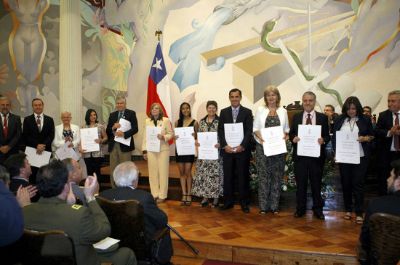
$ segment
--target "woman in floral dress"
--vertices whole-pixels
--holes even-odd
[[[212,207],[218,207],[218,201],[219,197],[223,192],[222,183],[223,177],[222,164],[222,160],[220,156],[218,160],[209,160],[197,159],[196,166],[196,171],[194,177],[192,192],[193,195],[203,198],[201,202],[201,207],[207,207],[209,203],[209,199],[213,197]],[[216,114],[217,110],[217,103],[214,101],[208,101],[206,105],[208,115],[201,120],[200,119],[199,125],[198,132],[218,132],[218,127],[219,119]],[[219,143],[215,146],[219,149]]]

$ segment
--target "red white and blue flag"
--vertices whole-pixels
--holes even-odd
[[[159,103],[162,107],[164,113],[164,117],[168,117],[171,113],[171,102],[170,93],[169,82],[163,57],[160,42],[158,42],[155,55],[151,66],[150,73],[148,79],[148,87],[147,102],[146,113],[148,114],[150,111],[151,104],[155,103]]]

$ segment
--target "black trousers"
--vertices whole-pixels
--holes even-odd
[[[295,158],[294,165],[294,170],[297,188],[296,194],[297,206],[297,212],[306,212],[308,178],[310,181],[311,188],[312,192],[313,204],[312,210],[316,212],[319,212],[323,210],[324,202],[321,195],[321,187],[323,168],[323,160],[319,158],[299,156]]]
[[[89,176],[93,176],[93,173],[97,173],[96,174],[99,179],[101,175],[100,170],[103,161],[103,157],[90,157],[88,158],[84,158],[85,163],[87,168],[87,175]]]
[[[354,209],[356,214],[360,215],[364,212],[363,208],[364,204],[364,187],[365,177],[367,172],[369,157],[360,157],[360,164],[353,164],[339,163],[339,169],[340,173],[343,192],[344,206],[346,212],[352,212],[353,208],[353,201],[352,199],[354,195]]]
[[[238,179],[238,183],[239,199],[242,204],[249,204],[249,173],[250,153],[249,151],[245,151],[240,153],[233,153],[233,154],[222,152],[223,160],[223,164],[224,180],[223,187],[224,201],[225,205],[229,205],[234,203],[234,182],[235,175]]]

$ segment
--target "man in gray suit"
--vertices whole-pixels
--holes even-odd
[[[0,131],[0,163],[2,164],[9,156],[13,154],[18,153],[18,148],[19,148],[18,144],[20,139],[21,133],[21,120],[19,116],[11,113],[11,105],[10,100],[6,97],[0,97],[1,126],[2,128]]]
[[[136,264],[136,259],[132,250],[125,248],[119,248],[117,250],[99,253],[94,249],[93,244],[101,240],[110,235],[111,229],[110,224],[107,217],[98,204],[94,196],[97,186],[97,178],[94,176],[89,176],[86,180],[84,189],[84,193],[88,208],[80,205],[68,205],[66,202],[70,187],[68,183],[68,172],[65,166],[62,162],[56,160],[40,168],[38,172],[38,187],[42,197],[37,203],[24,207],[23,211],[25,223],[25,228],[41,231],[54,230],[61,230],[66,233],[73,239],[78,265],[91,265],[100,264],[100,262],[111,262],[116,265],[121,264]],[[59,251],[57,244],[53,245],[45,245],[46,251]]]

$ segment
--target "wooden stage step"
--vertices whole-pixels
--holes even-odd
[[[252,207],[250,214],[244,214],[236,204],[234,209],[223,211],[212,208],[202,208],[198,203],[194,203],[190,206],[180,206],[179,202],[168,200],[167,202],[159,205],[168,215],[170,225],[178,231],[183,237],[200,250],[200,254],[196,257],[177,236],[172,232],[175,256],[175,260],[187,258],[192,262],[187,264],[200,264],[201,260],[209,259],[250,264],[266,264],[283,265],[288,264],[307,265],[311,264],[326,265],[347,265],[357,264],[356,255],[356,247],[361,226],[342,218],[344,213],[332,211],[326,212],[326,221],[314,219],[310,210],[304,218],[294,218],[292,211],[281,212],[276,216],[270,213],[264,216],[260,215],[257,208]]]

